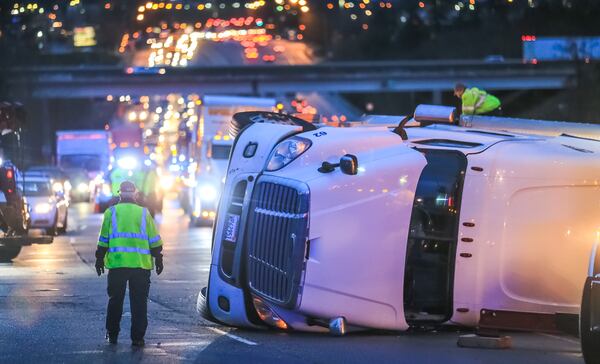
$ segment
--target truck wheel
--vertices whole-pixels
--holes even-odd
[[[580,318],[580,333],[582,352],[586,364],[595,364],[600,363],[600,331],[596,330],[592,331],[590,327],[592,314],[592,310],[600,311],[600,308],[596,308],[592,307],[592,277],[588,277],[584,287],[582,300]]]
[[[215,323],[222,323],[215,318],[210,310],[208,300],[208,287],[203,287],[199,293],[197,298],[196,309],[202,318]]]
[[[230,122],[229,133],[232,137],[236,137],[242,129],[248,125],[255,123],[265,123],[285,125],[294,125],[303,127],[303,131],[308,131],[317,129],[315,125],[299,118],[286,114],[270,112],[241,112],[235,114]]]
[[[4,247],[0,247],[0,262],[9,262],[13,259],[17,257],[20,252],[22,247],[20,246],[2,246]]]

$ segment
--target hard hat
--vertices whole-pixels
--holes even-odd
[[[135,193],[136,191],[136,187],[134,183],[129,181],[125,181],[120,184],[119,192],[122,194],[123,193]]]

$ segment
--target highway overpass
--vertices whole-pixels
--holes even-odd
[[[168,93],[229,94],[252,95],[280,95],[297,92],[342,93],[413,92],[432,92],[439,95],[441,91],[450,90],[456,82],[460,81],[490,90],[557,89],[575,86],[577,77],[575,66],[571,63],[524,64],[520,61],[508,61],[496,63],[488,63],[480,61],[403,61],[399,62],[375,62],[327,63],[311,65],[273,65],[137,69],[118,67],[77,67],[11,68],[0,72],[6,90],[15,98],[59,98],[63,99],[78,98],[103,98],[109,95],[163,95]]]

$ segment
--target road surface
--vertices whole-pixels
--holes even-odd
[[[165,271],[161,276],[152,275],[149,309],[149,326],[144,349],[132,349],[128,336],[130,315],[127,301],[118,345],[112,346],[103,342],[106,297],[106,277],[97,277],[93,267],[95,245],[102,216],[90,213],[89,205],[79,204],[71,208],[68,234],[55,239],[54,244],[25,247],[14,263],[0,263],[0,363],[72,363],[140,362],[149,363],[193,362],[210,363],[233,362],[256,363],[280,362],[291,363],[362,363],[366,362],[425,363],[528,363],[532,362],[555,363],[583,363],[579,343],[574,337],[539,334],[509,333],[513,338],[513,348],[506,350],[467,349],[457,347],[458,330],[453,328],[423,333],[364,332],[336,338],[327,335],[244,330],[225,327],[200,319],[195,312],[195,302],[199,289],[206,284],[210,257],[210,228],[188,228],[183,212],[172,203],[166,203],[164,215],[158,218],[165,245],[164,251]]]

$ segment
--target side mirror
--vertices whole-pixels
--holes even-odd
[[[358,172],[358,160],[356,156],[351,154],[347,154],[340,158],[340,167],[341,171],[345,174],[352,175],[356,175]]]

